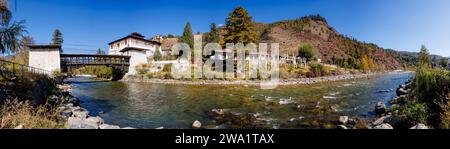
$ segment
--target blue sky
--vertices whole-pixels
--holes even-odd
[[[319,0],[183,0],[52,0],[16,0],[18,4],[14,5],[14,0],[10,0],[12,4],[11,9],[16,20],[26,20],[29,34],[34,37],[37,43],[49,43],[53,30],[57,28],[63,32],[65,41],[64,46],[66,53],[92,53],[98,48],[107,49],[107,43],[136,31],[148,37],[158,34],[181,34],[186,21],[190,21],[194,32],[204,32],[209,30],[210,23],[223,24],[228,13],[238,6],[242,6],[247,9],[255,21],[268,23],[281,20],[292,19],[311,14],[319,14],[325,17],[334,28],[341,33],[355,38],[362,41],[371,42],[386,48],[408,51],[418,51],[423,43],[429,48],[431,53],[450,57],[450,1],[446,0]]]

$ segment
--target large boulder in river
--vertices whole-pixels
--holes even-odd
[[[375,104],[375,109],[374,111],[376,115],[381,115],[385,114],[387,110],[386,109],[386,104],[385,106],[384,102],[377,102],[376,106]]]

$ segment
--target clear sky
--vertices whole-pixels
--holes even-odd
[[[172,34],[177,35],[181,34],[186,21],[190,21],[194,32],[207,32],[211,23],[223,24],[228,13],[238,6],[242,6],[247,9],[255,21],[268,23],[281,20],[292,19],[311,14],[319,14],[325,17],[331,25],[339,32],[362,41],[374,43],[382,47],[405,51],[418,51],[421,45],[425,44],[429,49],[431,53],[450,57],[450,1],[446,0],[319,0],[55,0],[16,0],[17,4],[10,0],[15,20],[26,20],[29,34],[34,37],[37,43],[49,43],[54,29],[58,28],[63,32],[65,41],[63,47],[67,53],[92,53],[98,48],[107,49],[107,43],[114,40],[127,35],[132,32],[139,32],[148,37],[158,34]]]

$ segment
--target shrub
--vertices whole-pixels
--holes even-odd
[[[410,103],[405,104],[401,110],[400,112],[402,113],[401,116],[402,120],[408,125],[414,125],[417,123],[426,123],[427,121],[428,115],[427,111],[428,112],[426,104],[422,103],[418,103],[408,102]]]
[[[310,72],[308,73],[308,77],[318,77],[322,76],[322,74],[324,70],[324,66],[321,64],[311,64],[310,67]]]
[[[17,99],[12,101],[6,100],[0,111],[0,128],[14,128],[20,125],[23,125],[25,129],[46,129],[63,128],[64,126],[62,122],[64,122],[63,118],[60,115],[57,108],[52,108],[58,106],[47,104],[33,108],[28,101],[20,102]]]
[[[168,64],[164,65],[164,66],[162,71],[165,72],[166,72],[170,73],[172,68],[172,64]]]

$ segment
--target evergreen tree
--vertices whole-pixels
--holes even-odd
[[[192,49],[193,48],[194,42],[194,37],[191,27],[190,22],[187,22],[186,27],[185,25],[184,31],[182,35],[179,39],[181,43],[185,43],[189,45]]]
[[[96,53],[98,55],[105,55],[107,53],[99,48],[98,49]]]
[[[233,12],[229,14],[228,18],[226,20],[226,34],[224,35],[224,39],[225,43],[243,43],[245,44],[250,43],[254,43],[258,42],[258,36],[255,30],[252,18],[248,13],[243,7],[237,7]]]
[[[173,38],[176,37],[172,34],[169,34],[168,33],[167,38]]]
[[[210,31],[205,38],[206,38],[205,41],[207,43],[219,43],[220,39],[220,34],[215,23],[211,23],[210,27]]]
[[[26,23],[23,21],[16,22],[12,22],[12,13],[9,8],[8,6],[8,2],[5,0],[0,0],[0,31],[1,29],[0,36],[0,53],[6,53],[15,52],[20,49],[19,37],[22,36],[22,33],[26,32],[24,24]]]
[[[160,51],[161,50],[156,49],[154,55],[153,54],[153,59],[156,61],[158,61],[162,59],[162,55]]]
[[[419,53],[418,60],[419,66],[430,67],[432,63],[431,57],[429,53],[427,48],[423,45],[422,46]]]
[[[52,40],[52,44],[55,45],[62,45],[63,41],[64,43],[63,36],[63,35],[59,29],[55,29],[52,36],[53,36]],[[63,52],[61,48],[61,52],[60,50],[61,54]]]

